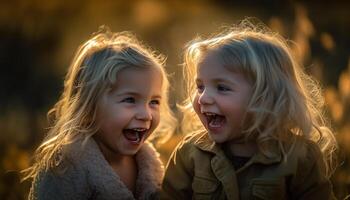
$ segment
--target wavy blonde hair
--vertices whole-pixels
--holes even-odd
[[[174,130],[176,121],[171,110],[168,105],[168,89],[169,85],[167,76],[163,66],[165,59],[140,42],[131,34],[127,32],[115,33],[110,32],[107,27],[103,27],[88,40],[79,47],[66,75],[63,92],[59,100],[55,105],[48,113],[52,126],[42,143],[37,149],[35,153],[35,163],[29,168],[24,171],[25,177],[22,179],[33,178],[38,175],[40,170],[46,170],[56,165],[58,151],[67,145],[82,145],[93,135],[98,131],[100,125],[96,123],[96,115],[100,98],[103,93],[111,89],[116,80],[117,75],[121,70],[129,67],[144,68],[155,68],[160,71],[163,77],[162,84],[162,96],[160,106],[160,113],[161,117],[159,125],[149,139],[157,142],[166,140],[170,137]]]
[[[262,152],[269,156],[271,143],[277,143],[285,159],[297,140],[291,140],[291,135],[298,136],[316,142],[319,146],[323,154],[323,159],[326,165],[326,175],[330,176],[335,170],[335,151],[338,147],[334,136],[327,124],[322,112],[324,103],[321,91],[318,83],[305,73],[294,57],[286,40],[276,33],[272,32],[263,24],[255,25],[248,20],[243,20],[241,23],[207,39],[198,38],[189,43],[186,49],[184,59],[184,75],[187,85],[187,98],[183,107],[184,115],[182,126],[186,132],[204,130],[203,126],[193,110],[192,101],[196,93],[195,77],[197,64],[209,51],[215,51],[220,57],[222,64],[231,70],[240,72],[253,84],[253,93],[247,108],[247,116],[242,124],[246,138],[254,138]]]

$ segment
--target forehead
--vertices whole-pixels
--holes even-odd
[[[160,90],[162,83],[163,79],[162,72],[158,69],[154,67],[142,68],[133,67],[129,67],[124,69],[123,69],[117,73],[116,80],[114,84],[114,90],[122,91],[123,90],[140,90],[137,92],[149,92],[150,90],[155,91]]]
[[[222,58],[218,52],[213,51],[209,51],[209,52],[204,53],[199,60],[199,61],[196,68],[197,72],[197,76],[206,75],[210,75],[212,76],[218,74],[224,74],[229,72],[230,71],[228,66],[226,66]]]
[[[239,74],[252,83],[254,82],[254,73],[245,65],[247,64],[242,63],[242,58],[238,58],[237,55],[234,55],[228,52],[223,49],[217,49],[215,50],[209,50],[208,52],[204,52],[200,58],[196,67],[197,73],[197,77],[201,76],[212,77],[216,76],[227,77],[231,76],[234,74]]]

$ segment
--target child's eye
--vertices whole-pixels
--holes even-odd
[[[197,85],[197,91],[198,93],[202,93],[204,90],[204,86],[202,85]]]
[[[218,85],[217,87],[218,91],[230,91],[230,87],[229,89],[227,86],[222,85]]]
[[[160,100],[153,100],[149,103],[152,105],[160,105]]]
[[[130,103],[135,103],[136,99],[135,101],[135,98],[131,97],[126,97],[128,98],[124,98],[121,102]]]

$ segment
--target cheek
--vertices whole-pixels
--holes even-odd
[[[200,112],[200,106],[198,102],[199,97],[198,94],[197,94],[193,100],[192,103],[192,105],[196,113],[199,114]]]
[[[159,110],[154,110],[152,114],[152,123],[154,127],[157,127],[159,125],[160,119],[160,110],[158,109]]]

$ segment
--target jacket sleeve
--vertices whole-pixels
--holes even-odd
[[[176,148],[173,152],[168,162],[166,169],[165,176],[163,181],[161,195],[161,199],[177,199],[175,200],[191,199],[192,193],[193,165],[190,156],[190,149],[189,144],[185,145],[182,141]]]
[[[301,160],[295,177],[293,179],[293,188],[290,189],[290,192],[293,197],[292,199],[305,200],[313,199],[322,200],[336,199],[333,193],[332,186],[330,181],[325,174],[325,164],[323,160],[322,154],[320,150],[316,144],[311,144],[308,148],[307,154],[305,159]]]
[[[83,174],[75,170],[70,169],[61,174],[55,173],[51,170],[45,171],[40,172],[38,176],[34,178],[30,191],[29,198],[27,199],[34,200],[44,200],[74,199],[88,199],[88,191],[86,181]]]

